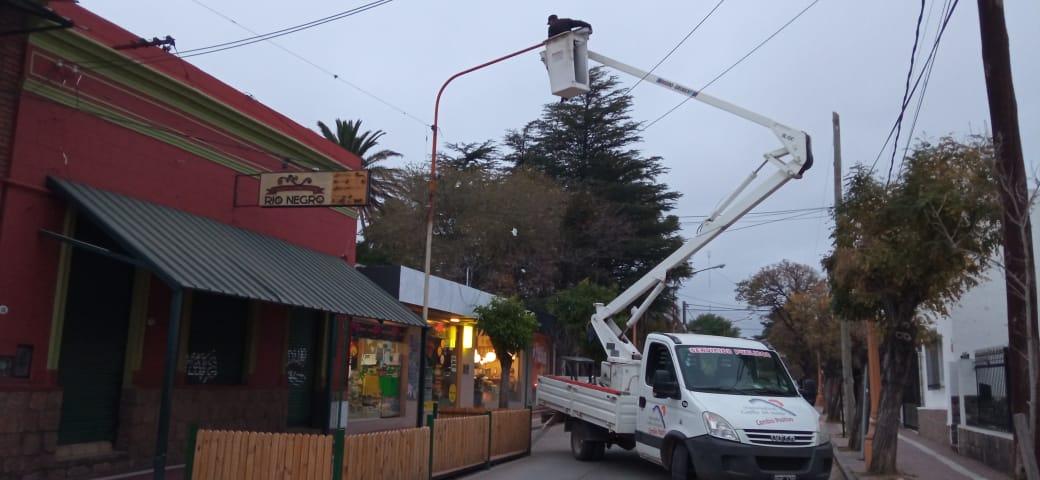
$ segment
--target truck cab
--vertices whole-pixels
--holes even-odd
[[[643,458],[671,467],[684,460],[699,478],[729,477],[783,479],[828,478],[831,468],[832,453],[828,434],[819,427],[819,412],[801,397],[788,371],[776,353],[758,341],[694,334],[651,334],[646,338],[641,374],[632,393],[637,396],[635,448]]]
[[[818,411],[802,398],[781,358],[766,345],[752,340],[692,334],[653,333],[647,337],[635,378],[628,378],[623,387],[609,384],[607,376],[591,383],[571,377],[541,377],[537,403],[563,415],[571,435],[571,451],[578,460],[595,460],[601,458],[607,446],[614,445],[635,450],[643,458],[668,468],[674,478],[741,478],[779,480],[828,479],[831,470],[832,453],[829,435],[820,427]]]

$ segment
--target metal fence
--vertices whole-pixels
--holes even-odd
[[[1011,423],[1010,404],[1008,392],[1008,373],[1006,365],[1008,349],[1003,347],[979,350],[975,351],[974,367],[976,382],[976,395],[965,395],[965,401],[966,423],[971,426],[1007,432],[1011,432]]]

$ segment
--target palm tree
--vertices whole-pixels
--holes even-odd
[[[317,123],[324,137],[359,157],[362,161],[362,168],[369,170],[370,196],[368,205],[359,209],[362,231],[363,235],[373,212],[379,212],[388,196],[394,195],[395,186],[396,169],[375,164],[394,157],[402,157],[400,153],[387,149],[378,150],[369,155],[369,151],[374,149],[385,132],[381,130],[361,132],[362,120],[345,120],[335,119],[335,132],[322,122]]]

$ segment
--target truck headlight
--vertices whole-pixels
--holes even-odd
[[[823,428],[821,428],[817,433],[817,445],[824,445],[830,443],[831,439],[830,432]]]
[[[739,438],[734,428],[721,416],[712,412],[704,411],[703,416],[709,435],[718,438],[735,442],[739,442]]]

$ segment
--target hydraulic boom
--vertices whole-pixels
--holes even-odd
[[[697,234],[608,304],[595,304],[596,311],[591,320],[591,324],[608,357],[607,363],[630,364],[640,361],[640,354],[624,333],[636,324],[666,286],[668,272],[684,263],[693,255],[791,179],[800,178],[812,165],[811,141],[808,134],[741,107],[594,52],[588,51],[588,59],[639,78],[677,93],[733,114],[769,129],[779,140],[781,147],[764,154],[764,159],[710,215],[697,229]],[[631,315],[623,331],[610,319],[630,306]],[[626,391],[631,378],[620,379],[624,385],[619,385],[611,373],[611,382],[615,387]],[[623,377],[631,377],[631,369],[622,369],[628,371]],[[581,35],[580,31],[571,35]],[[634,305],[641,298],[641,303]]]

